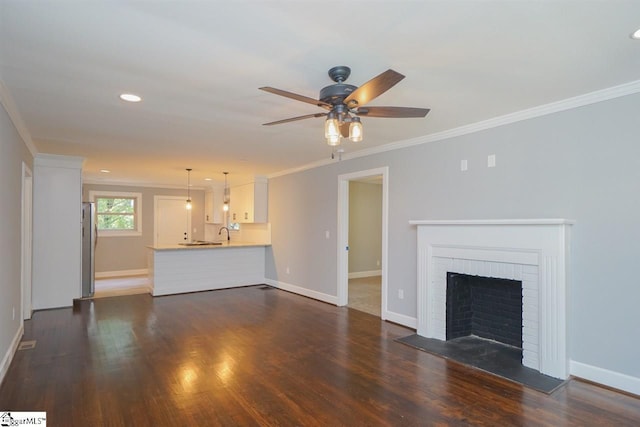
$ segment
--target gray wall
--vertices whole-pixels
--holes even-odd
[[[23,160],[33,171],[33,157],[18,134],[4,107],[0,103],[0,255],[0,360],[3,360],[20,328],[21,298],[21,262],[22,184],[22,164]],[[13,311],[15,307],[15,319],[13,319]]]
[[[416,229],[407,223],[412,219],[568,218],[578,221],[573,228],[572,281],[568,296],[569,348],[571,360],[640,378],[640,350],[636,339],[640,322],[640,288],[635,270],[640,249],[640,227],[638,223],[640,207],[640,119],[640,95],[636,94],[445,140],[334,163],[323,167],[273,178],[269,182],[269,215],[272,226],[272,247],[267,256],[267,277],[333,296],[337,295],[337,256],[336,239],[338,174],[389,166],[389,214],[388,307],[391,312],[416,318]],[[486,168],[488,154],[496,154],[497,168]],[[460,169],[460,159],[468,159],[469,171],[462,173]],[[331,230],[331,239],[325,239],[324,230]],[[405,298],[398,299],[398,289],[403,289]],[[291,265],[291,274],[285,275],[286,265]]]
[[[377,263],[381,261],[382,227],[382,184],[377,184],[352,181],[349,184],[349,246],[348,269],[349,273],[368,272],[382,269]]]
[[[147,268],[147,245],[153,245],[154,239],[154,196],[158,195],[169,196],[185,196],[186,201],[186,189],[174,189],[110,185],[84,184],[83,189],[83,201],[90,201],[89,191],[135,192],[142,193],[142,236],[103,237],[98,239],[98,244],[96,248],[96,273],[144,269]],[[192,206],[192,225],[197,231],[192,234],[192,239],[200,240],[204,239],[204,191],[191,189]]]

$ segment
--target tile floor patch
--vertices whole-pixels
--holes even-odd
[[[36,344],[36,340],[32,340],[28,341],[22,341],[19,345],[18,350],[27,350],[35,348]]]

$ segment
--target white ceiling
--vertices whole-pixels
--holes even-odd
[[[363,118],[365,140],[359,144],[343,143],[345,153],[423,136],[640,79],[640,42],[628,36],[640,26],[640,1],[549,1],[127,1],[1,0],[0,5],[0,77],[39,152],[85,157],[85,180],[184,186],[187,166],[193,168],[192,184],[204,187],[206,176],[222,182],[222,171],[228,171],[231,184],[330,158],[331,151],[323,139],[323,119],[319,118],[266,127],[262,123],[325,110],[258,90],[262,86],[271,86],[315,98],[322,87],[332,84],[326,70],[337,65],[349,65],[353,71],[347,83],[360,85],[391,67],[407,78],[369,104],[432,108],[426,119]],[[142,95],[143,103],[125,104],[117,96],[124,91]]]

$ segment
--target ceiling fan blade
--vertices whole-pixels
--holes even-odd
[[[311,114],[280,120],[262,124],[265,126],[269,126],[274,125],[291,122],[305,119],[310,118],[322,117],[327,115],[327,113],[314,113],[316,114]]]
[[[374,106],[373,106],[368,107],[362,107],[357,109],[356,112],[357,116],[370,117],[404,118],[414,118],[425,117],[429,113],[430,109],[421,108],[405,107]]]
[[[388,90],[404,78],[405,76],[393,70],[389,69],[365,83],[352,92],[349,96],[344,99],[344,103],[350,108],[354,108],[361,105],[364,105]]]
[[[332,107],[331,105],[322,101],[301,95],[286,91],[270,87],[260,87],[259,89],[267,92],[285,97],[314,105],[327,109],[331,109]]]

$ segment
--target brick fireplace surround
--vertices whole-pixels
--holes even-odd
[[[443,220],[409,221],[418,229],[417,320],[417,335],[446,341],[446,278],[448,272],[522,281],[523,299],[523,365],[555,378],[566,379],[569,375],[569,359],[567,354],[566,297],[569,273],[570,232],[573,221],[562,219],[510,219],[504,220]]]

